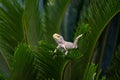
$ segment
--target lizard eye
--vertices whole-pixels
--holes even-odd
[[[60,35],[57,35],[57,37],[60,37]]]

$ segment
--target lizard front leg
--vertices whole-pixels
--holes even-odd
[[[68,52],[65,46],[66,45],[61,44],[63,45],[59,44],[54,51],[54,55],[56,53],[58,49],[61,49],[61,52],[66,52],[63,54],[67,55]]]
[[[62,45],[62,49],[63,47],[62,52],[66,52],[63,54],[67,55],[68,52],[65,46],[66,45]]]
[[[60,45],[58,45],[54,51],[54,54],[58,51],[56,50],[60,48]]]
[[[53,55],[53,59],[57,56],[56,53],[58,48],[59,50],[60,46],[59,44],[54,51],[52,55]]]

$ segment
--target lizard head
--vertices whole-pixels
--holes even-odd
[[[63,43],[64,40],[62,36],[56,33],[54,34],[53,35],[54,40],[58,43]]]

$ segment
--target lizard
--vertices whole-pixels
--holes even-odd
[[[69,42],[64,40],[63,36],[59,35],[61,34],[54,33],[53,36],[53,38],[56,42],[58,44],[55,50],[54,51],[54,55],[56,53],[59,48],[61,51],[62,52],[66,52],[63,54],[67,55],[68,51],[67,49],[74,49],[78,48],[77,44],[80,37],[82,37],[83,34],[81,34],[75,38],[74,42]]]

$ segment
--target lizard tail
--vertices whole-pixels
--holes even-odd
[[[75,38],[78,39],[81,37],[82,37],[83,34],[81,34],[77,37]]]
[[[82,37],[83,34],[81,34],[77,37],[76,38],[74,41],[74,45],[77,45],[79,38]]]

